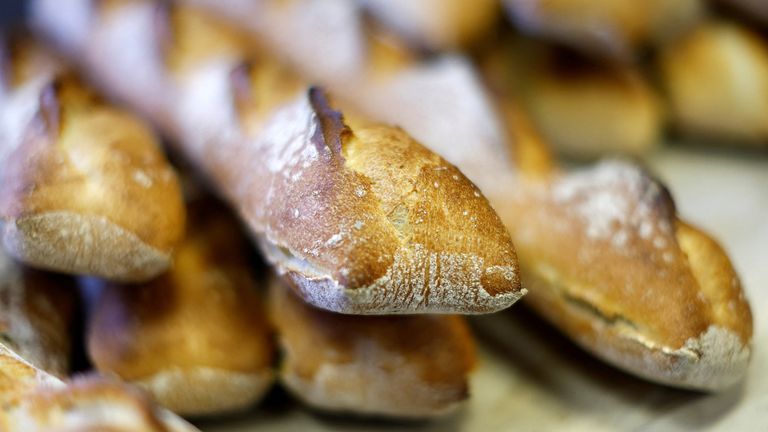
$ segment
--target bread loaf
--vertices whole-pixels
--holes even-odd
[[[209,200],[203,199],[189,206],[190,224],[187,235],[179,247],[171,270],[163,276],[142,285],[104,285],[92,280],[87,285],[90,290],[102,291],[96,297],[87,328],[87,346],[89,355],[96,368],[102,372],[115,374],[146,389],[158,403],[179,414],[199,416],[242,410],[257,402],[272,385],[273,348],[270,333],[258,295],[256,283],[246,258],[245,239],[235,220]]]
[[[520,251],[525,283],[531,290],[529,305],[582,346],[605,360],[641,377],[673,386],[703,390],[721,390],[744,378],[751,353],[752,323],[750,310],[736,274],[723,250],[708,235],[678,218],[672,199],[664,187],[641,169],[628,163],[604,162],[586,170],[555,176],[552,180],[517,190],[499,211],[511,227],[525,227],[511,230]]]
[[[147,126],[132,115],[112,107],[100,100],[63,69],[49,53],[28,39],[11,43],[0,111],[0,216],[3,222],[2,243],[8,252],[29,265],[68,273],[91,274],[122,281],[142,281],[157,275],[168,267],[173,249],[183,232],[184,212],[177,177],[158,146],[157,140]]]
[[[550,39],[598,57],[614,60],[624,61],[635,60],[638,50],[649,43],[672,39],[694,25],[704,16],[704,7],[701,0],[680,0],[676,1],[656,0],[640,2],[629,0],[506,0],[504,3],[514,24],[525,33]]]
[[[416,2],[405,0],[358,0],[360,4],[377,20],[401,34],[416,46],[436,51],[453,50],[470,47],[478,42],[492,32],[500,13],[499,3],[493,0],[477,0],[470,2],[463,0],[424,0]],[[215,2],[208,0],[206,1],[213,6]],[[197,0],[202,4],[207,0]]]
[[[708,235],[682,221],[663,185],[633,164],[609,162],[570,174],[558,170],[526,116],[502,91],[495,94],[495,101],[484,90],[475,70],[461,57],[444,57],[428,64],[414,63],[412,55],[394,50],[381,50],[369,44],[369,56],[360,60],[372,78],[345,78],[345,83],[334,81],[327,84],[349,104],[370,117],[403,126],[433,150],[461,168],[484,192],[516,240],[527,285],[537,291],[531,303],[541,314],[587,350],[625,370],[654,381],[686,388],[718,391],[744,378],[750,354],[752,319],[738,279],[725,252]],[[351,25],[347,30],[368,43],[372,40]],[[306,34],[295,36],[294,47],[314,34],[308,29]],[[302,59],[306,51],[285,54],[292,59]],[[308,59],[301,70],[313,73]],[[375,74],[372,69],[383,64],[387,67]],[[367,98],[354,98],[354,94],[366,94]],[[386,53],[385,62],[375,58]],[[445,121],[427,121],[423,119],[449,119]]]
[[[95,78],[126,102],[151,114],[160,105],[160,127],[178,139],[180,149],[212,179],[217,187],[248,224],[268,258],[310,304],[338,312],[370,314],[426,312],[481,313],[504,309],[521,297],[514,249],[505,229],[484,197],[457,169],[394,126],[374,125],[361,129],[351,128],[321,90],[305,87],[287,71],[263,55],[250,58],[242,52],[242,39],[199,14],[178,6],[160,10],[148,1],[131,1],[92,5],[79,17],[57,14],[61,2],[35,1],[32,13],[39,28],[54,40],[65,40],[64,52],[81,61]],[[81,32],[88,35],[70,43],[63,34],[73,22],[83,22]],[[144,88],[163,88],[165,104],[149,103]],[[145,84],[123,72],[139,62],[143,65]],[[217,43],[192,43],[196,40]]]
[[[485,75],[494,85],[508,90],[507,96],[519,102],[530,115],[536,127],[557,152],[575,158],[593,158],[613,153],[636,155],[646,154],[659,142],[663,124],[662,105],[657,93],[637,65],[603,64],[573,53],[540,43],[509,37],[484,57],[483,63],[494,63],[495,70]]]
[[[768,92],[768,41],[762,36],[735,22],[711,21],[677,41],[665,47],[658,59],[658,63],[662,84],[666,91],[675,128],[684,135],[726,143],[733,143],[765,147],[768,143],[768,99],[763,96]]]
[[[70,340],[69,330],[74,300],[74,286],[68,278],[24,268],[0,252],[0,430],[10,432],[63,431],[81,431],[86,430],[179,432],[197,430],[169,412],[154,407],[146,397],[122,384],[97,378],[79,378],[67,385],[62,381],[69,374]]]
[[[71,342],[69,331],[73,313],[75,292],[72,281],[65,277],[48,274],[23,267],[4,253],[0,251],[0,346],[5,354],[3,364],[11,367],[16,356],[33,366],[54,376],[63,377],[69,373]],[[4,369],[0,374],[17,375]]]
[[[474,363],[473,339],[463,318],[458,316],[426,315],[382,317],[369,317],[342,315],[320,310],[306,304],[288,288],[275,279],[270,286],[270,316],[275,326],[283,353],[280,375],[281,382],[293,395],[311,407],[326,411],[343,412],[359,415],[405,418],[428,418],[451,412],[468,397],[468,375]]]
[[[198,430],[172,413],[157,407],[142,393],[136,389],[116,381],[95,376],[83,376],[66,383],[49,376],[46,384],[36,386],[14,394],[13,399],[0,407],[0,427],[3,431],[14,432],[82,431],[140,432],[193,432]],[[0,388],[5,388],[6,378],[0,375]]]

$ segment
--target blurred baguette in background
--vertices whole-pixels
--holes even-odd
[[[511,20],[523,33],[552,40],[600,58],[622,61],[631,61],[636,59],[641,49],[654,43],[672,38],[697,22],[704,14],[705,10],[701,0],[653,0],[647,1],[625,0],[503,0]]]
[[[768,146],[768,41],[761,35],[738,23],[726,21],[712,20],[678,40],[664,47],[657,60],[660,79],[668,99],[674,128],[684,136],[718,142],[727,145],[737,144],[759,146]]]
[[[67,382],[63,382],[51,376],[47,376],[43,383],[13,392],[10,398],[7,392],[4,396],[5,401],[0,412],[0,429],[10,432],[93,431],[126,432],[194,432],[199,430],[170,412],[158,407],[144,394],[135,388],[108,378],[90,375],[77,377]],[[7,390],[8,377],[0,374],[0,389]]]
[[[419,1],[403,0],[358,0],[359,4],[379,21],[399,34],[416,46],[434,51],[449,51],[472,47],[482,41],[493,31],[501,13],[499,0],[423,0]]]
[[[565,50],[517,37],[507,37],[498,42],[480,62],[490,87],[498,90],[498,97],[516,100],[529,115],[536,128],[556,152],[574,158],[594,158],[608,154],[644,155],[658,144],[661,138],[663,119],[661,101],[652,85],[647,81],[642,71],[636,66],[597,62]]]
[[[21,365],[21,370],[32,370],[18,362],[23,362],[52,376],[62,378],[67,376],[70,371],[71,339],[70,332],[75,305],[75,292],[73,282],[67,277],[26,268],[0,250],[0,349],[4,352],[0,374],[7,375],[9,380],[16,378],[24,380],[24,372],[14,373],[16,365]]]
[[[475,362],[474,343],[467,324],[461,316],[429,315],[370,317],[342,315],[320,310],[306,304],[278,279],[273,278],[270,284],[269,310],[283,354],[280,375],[281,382],[295,397],[310,406],[321,410],[359,415],[401,418],[429,418],[453,412],[469,395],[468,378]]]
[[[98,371],[114,374],[145,389],[162,405],[182,415],[210,415],[242,410],[258,402],[273,384],[273,347],[270,331],[257,289],[258,285],[247,260],[247,236],[238,228],[239,222],[209,198],[200,198],[189,206],[190,224],[185,238],[179,247],[171,271],[144,285],[116,285],[94,280],[85,281],[85,287],[96,292],[87,328],[87,345],[89,356]]]
[[[173,250],[182,235],[185,216],[178,179],[150,128],[135,116],[104,102],[66,71],[53,55],[28,38],[21,37],[9,42],[0,99],[0,211],[3,245],[10,254],[32,266],[75,274],[91,274],[119,281],[142,281],[152,278],[168,268]]]

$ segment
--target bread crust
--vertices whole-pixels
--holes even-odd
[[[386,317],[360,317],[335,314],[320,310],[306,304],[287,287],[274,278],[270,285],[270,316],[277,330],[284,355],[280,371],[281,382],[291,393],[310,406],[321,410],[351,413],[359,415],[404,418],[427,418],[446,414],[455,410],[468,396],[468,375],[474,363],[474,348],[470,332],[463,318],[456,316],[426,315]]]
[[[158,25],[156,7],[148,2],[134,1],[93,11],[89,43],[71,51],[118,96],[139,108],[148,105],[131,80],[126,80],[119,63],[125,59],[108,56],[118,49],[109,43],[120,40],[137,57],[163,73],[149,87],[165,87],[175,103],[164,106],[162,119],[171,119],[164,129],[179,139],[181,149],[200,166],[248,224],[271,262],[299,288],[305,299],[323,308],[346,313],[382,314],[424,312],[486,313],[505,308],[521,297],[514,248],[504,228],[483,196],[462,174],[397,128],[377,125],[360,128],[350,127],[321,90],[309,89],[263,55],[244,65],[245,53],[238,52],[237,38],[220,37],[229,30],[186,25],[192,12],[178,6],[165,13],[169,42],[162,47],[158,39],[144,47],[141,40],[130,42],[126,32],[152,33]],[[212,31],[209,39],[223,42],[215,47],[181,42],[201,31]],[[39,16],[39,20],[51,34],[65,27]]]
[[[438,51],[452,50],[468,48],[480,41],[492,31],[500,14],[500,6],[496,1],[490,0],[473,1],[471,6],[461,0],[435,0],[415,2],[404,0],[362,0],[358,2],[379,21],[405,37],[416,46]]]
[[[4,404],[0,416],[0,426],[5,430],[22,430],[26,432],[59,431],[95,431],[190,432],[198,431],[194,427],[172,413],[157,407],[141,392],[123,383],[101,377],[92,375],[79,377],[66,383],[49,376],[49,380],[44,384],[29,388],[14,395],[14,399]]]
[[[51,275],[25,268],[4,253],[0,251],[0,343],[7,359],[20,358],[34,367],[57,377],[63,377],[68,375],[71,345],[69,330],[74,308],[74,285],[67,277]],[[1,373],[15,376],[14,372],[4,369]],[[14,367],[11,360],[8,367]]]
[[[273,353],[271,336],[256,289],[256,282],[246,263],[244,235],[237,229],[237,221],[211,203],[203,200],[190,206],[190,226],[187,236],[179,246],[174,264],[168,273],[144,285],[117,286],[113,285],[101,286],[88,323],[87,344],[89,356],[98,370],[115,374],[148,390],[160,404],[178,413],[186,415],[209,415],[240,410],[251,406],[262,397],[271,386]],[[88,281],[90,290],[99,282]]]
[[[402,125],[433,150],[458,166],[477,184],[500,215],[520,249],[525,281],[536,299],[531,302],[540,313],[592,353],[596,353],[613,364],[654,381],[690,388],[720,389],[742,378],[746,372],[752,322],[743,293],[726,254],[703,232],[687,230],[675,213],[674,206],[663,186],[633,165],[610,163],[569,175],[557,169],[539,135],[517,106],[507,98],[494,104],[479,84],[476,73],[461,58],[447,57],[426,65],[416,65],[406,49],[381,51],[371,44],[348,74],[365,74],[373,79],[346,76],[329,80],[326,71],[314,71],[307,41],[297,36],[291,45],[283,45],[285,52],[307,75],[323,80],[351,106],[372,117]],[[642,207],[647,220],[623,221],[633,229],[607,239],[592,239],[589,235],[613,231],[617,201],[633,209]],[[282,31],[256,19],[245,23],[246,12],[239,18],[230,13],[230,18],[258,34],[271,33],[270,44],[277,40]],[[365,44],[371,42],[360,28],[361,24],[347,23],[347,37]],[[597,207],[587,221],[578,211],[585,202]],[[562,202],[556,198],[568,191],[583,190],[569,198],[579,202]],[[621,319],[625,317],[644,326],[642,333]],[[419,121],[432,116],[449,119],[446,123]],[[656,242],[653,226],[665,226],[660,240]],[[722,340],[724,349],[717,350],[711,340]],[[733,305],[732,313],[716,315],[713,310],[727,310]],[[300,21],[301,12],[285,10]],[[369,97],[360,99],[348,95],[368,93]],[[692,258],[705,250],[707,259]],[[224,12],[226,1],[216,9]],[[439,102],[462,100],[461,104]],[[642,238],[639,231],[654,236]],[[703,267],[696,263],[712,261]],[[463,139],[472,134],[478,139]],[[503,98],[503,89],[496,96]]]
[[[504,98],[516,101],[523,106],[544,138],[558,152],[574,158],[592,158],[611,153],[639,155],[649,152],[659,141],[663,124],[663,115],[660,97],[636,65],[601,64],[566,51],[518,37],[508,37],[489,50],[482,61],[486,79],[504,94]]]
[[[531,290],[530,305],[584,348],[604,359],[644,378],[674,386],[702,390],[721,390],[743,379],[750,357],[752,330],[751,313],[737,276],[723,250],[707,235],[679,220],[668,192],[645,172],[629,164],[609,162],[581,172],[557,176],[550,182],[540,183],[511,198],[508,209],[502,212],[513,227],[513,235],[523,255],[524,282]]]
[[[143,281],[155,276],[168,268],[172,251],[183,231],[184,215],[178,179],[159,148],[156,139],[148,128],[134,117],[100,101],[71,76],[67,75],[50,53],[28,41],[22,41],[13,46],[9,82],[4,99],[0,137],[0,216],[3,220],[2,242],[7,251],[29,265],[68,273],[91,274],[123,281]]]
[[[648,1],[640,3],[629,0],[506,0],[504,3],[513,23],[523,31],[532,35],[541,36],[572,47],[591,55],[624,62],[634,60],[640,48],[655,41],[671,39],[698,23],[704,14],[704,6],[700,0],[683,0],[672,2],[661,0]]]
[[[721,142],[765,147],[768,142],[768,103],[763,96],[768,90],[768,42],[760,35],[737,23],[724,21],[709,21],[684,37],[666,46],[658,58],[658,66],[663,86],[666,92],[675,129],[686,135]]]

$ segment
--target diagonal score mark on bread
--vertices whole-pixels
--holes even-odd
[[[708,235],[680,220],[667,196],[654,206],[654,220],[666,226],[664,252],[645,241],[630,242],[627,234],[623,251],[609,242],[584,241],[589,229],[578,212],[570,213],[578,205],[554,202],[553,189],[562,183],[592,184],[583,196],[616,195],[633,204],[649,198],[613,187],[606,172],[633,177],[663,198],[663,186],[630,164],[599,165],[574,175],[557,172],[545,145],[518,107],[501,93],[494,103],[484,91],[472,66],[462,57],[449,56],[424,64],[415,64],[407,49],[384,51],[396,58],[382,58],[376,39],[366,33],[359,15],[306,1],[296,1],[289,10],[264,1],[249,8],[226,1],[193,0],[257,35],[274,48],[279,49],[307,76],[318,79],[347,104],[372,117],[402,126],[427,146],[456,165],[480,187],[512,233],[521,261],[524,286],[531,289],[530,302],[558,327],[583,346],[617,366],[654,381],[693,389],[720,390],[745,377],[750,350],[752,319],[746,299],[727,255]],[[338,62],[328,66],[314,60],[317,39],[336,42],[339,46],[360,47],[339,72]],[[343,22],[346,32],[323,33],[323,22]],[[627,268],[615,263],[625,260],[624,253],[640,256],[640,260]],[[579,261],[579,252],[594,256],[588,264]],[[598,293],[615,291],[610,303]],[[322,23],[306,19],[311,14],[324,17]],[[559,258],[554,264],[547,261],[544,253]],[[604,219],[612,213],[599,211],[597,216]],[[567,228],[567,235],[555,229],[561,225]],[[675,327],[680,320],[687,322],[680,330]],[[648,307],[654,302],[663,304],[663,308]],[[660,276],[674,270],[677,277]],[[635,285],[632,291],[623,290],[626,284]],[[668,252],[673,264],[663,260]],[[425,119],[449,119],[444,123]],[[664,314],[673,311],[671,322]]]
[[[196,162],[246,221],[270,259],[286,277],[292,280],[306,300],[320,307],[346,313],[397,313],[430,312],[480,313],[505,309],[524,294],[519,287],[515,251],[505,229],[483,196],[457,169],[421,146],[400,129],[379,125],[350,129],[340,137],[342,157],[323,158],[311,139],[333,108],[315,110],[305,85],[263,55],[251,57],[251,67],[243,68],[242,38],[228,36],[232,31],[210,23],[192,11],[174,5],[158,15],[156,5],[141,0],[94,5],[82,19],[87,37],[66,47],[67,53],[80,60],[93,76],[114,95],[152,116],[163,130],[180,142],[179,149]],[[45,16],[46,2],[36,2],[37,22],[51,37],[68,25],[66,15]],[[123,72],[140,60],[147,72],[133,80]],[[251,90],[242,95],[242,69],[249,73]],[[157,89],[164,97],[149,95],[145,89]]]

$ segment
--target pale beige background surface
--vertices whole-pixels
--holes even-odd
[[[421,424],[387,424],[339,419],[316,415],[279,396],[271,398],[267,405],[237,418],[200,422],[201,430],[214,432],[275,431],[386,431],[397,430],[420,431],[666,431],[699,430],[726,431],[768,431],[768,153],[748,153],[673,147],[660,150],[648,160],[649,165],[669,186],[683,216],[716,236],[731,255],[751,301],[756,325],[754,354],[747,382],[723,394],[706,395],[668,389],[643,382],[613,369],[586,355],[529,313],[517,306],[501,314],[472,319],[480,341],[481,362],[472,382],[472,398],[462,412],[444,420]]]

